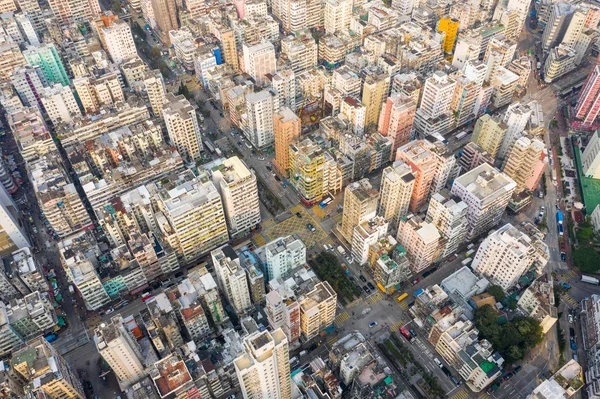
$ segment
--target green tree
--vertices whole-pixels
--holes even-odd
[[[514,363],[520,360],[524,357],[524,353],[523,352],[519,346],[511,346],[506,353],[506,358],[505,360],[509,363]]]
[[[490,285],[492,286],[488,287],[487,292],[495,298],[496,302],[503,302],[506,297],[504,290],[499,286],[495,285]]]
[[[161,57],[161,51],[159,47],[152,47],[148,56],[153,61],[157,62]]]
[[[120,0],[111,0],[110,3],[110,7],[113,12],[117,13],[117,14],[122,12],[122,9]]]
[[[588,273],[597,273],[600,269],[600,262],[598,262],[598,252],[588,245],[581,245],[573,251],[573,261],[575,265],[581,272]]]
[[[140,26],[138,22],[134,22],[132,25],[132,29],[134,34],[138,35],[139,37],[143,39],[145,37],[145,33],[144,29]]]
[[[589,242],[593,237],[594,236],[594,232],[592,227],[584,227],[577,230],[577,234],[576,234],[579,241],[583,243],[585,242]]]

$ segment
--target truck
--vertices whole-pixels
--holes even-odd
[[[58,335],[54,334],[50,334],[45,337],[46,341],[50,343],[55,341],[58,337]]]
[[[222,156],[222,152],[219,148],[215,148],[215,152],[218,156]]]
[[[337,251],[342,255],[346,254],[345,253],[345,250],[341,245],[337,247]]]
[[[581,276],[581,281],[587,283],[591,284],[600,285],[600,280],[597,278],[592,277],[584,275]]]
[[[468,249],[470,250],[466,251],[465,255],[467,258],[470,257],[476,252],[475,249]]]
[[[400,327],[399,332],[411,343],[413,338],[409,331],[406,327]]]
[[[467,136],[468,132],[464,131],[462,132],[461,132],[455,135],[455,139],[457,140],[461,140],[462,139],[466,136]]]
[[[461,263],[463,266],[467,266],[468,265],[472,262],[473,258],[468,258],[464,259]]]
[[[564,214],[560,211],[559,210],[556,214],[556,218],[557,224],[562,225],[564,220],[563,215]]]

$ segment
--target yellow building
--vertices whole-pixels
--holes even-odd
[[[459,24],[458,20],[451,18],[443,18],[439,20],[437,30],[439,32],[444,32],[445,36],[443,44],[443,49],[444,53],[448,55],[453,53],[454,47],[456,40],[458,32]]]
[[[327,281],[316,284],[313,290],[305,294],[300,301],[300,309],[301,331],[305,338],[309,339],[314,337],[322,330],[332,325],[335,319],[337,295],[328,282]]]
[[[322,148],[313,142],[309,137],[303,140],[289,145],[289,171],[290,181],[300,196],[303,203],[308,204],[313,204],[321,200],[324,193],[324,156]]]
[[[489,153],[491,157],[495,158],[503,141],[504,135],[506,134],[507,128],[506,124],[497,119],[492,118],[487,113],[478,119],[473,132],[471,141],[477,144],[485,151]]]
[[[73,372],[63,357],[43,338],[39,337],[31,341],[24,347],[13,354],[11,364],[15,372],[29,384],[24,388],[25,392],[43,392],[46,398],[53,399],[84,399],[85,395],[79,379]]]
[[[289,160],[289,144],[299,137],[301,132],[301,120],[288,108],[282,108],[280,112],[274,116],[274,140],[275,158],[274,162],[275,166],[280,173],[285,176],[288,176]]]
[[[377,125],[380,113],[383,105],[386,101],[388,96],[391,82],[389,75],[382,74],[378,75],[370,75],[366,77],[363,86],[362,102],[366,109],[364,126],[368,129],[370,125]]]

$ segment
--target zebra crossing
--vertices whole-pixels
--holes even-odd
[[[373,304],[378,302],[383,298],[383,294],[381,292],[377,291],[365,299],[365,302],[368,304]]]
[[[469,392],[467,388],[463,386],[449,397],[449,399],[468,399],[470,396]]]
[[[252,237],[252,241],[255,243],[256,247],[261,247],[265,245],[266,244],[266,240],[262,234],[260,233],[258,234],[257,234]]]
[[[561,295],[561,299],[567,303],[572,307],[578,307],[579,305],[577,301],[570,296],[566,294]]]
[[[406,300],[405,300],[401,302],[400,301],[399,305],[402,310],[407,311],[408,309],[408,304]]]
[[[394,324],[390,327],[391,331],[397,332],[399,329],[407,323],[405,320],[401,320]]]
[[[338,340],[338,336],[336,335],[337,336],[333,336],[329,338],[328,337],[327,343],[331,346],[337,342]]]
[[[565,282],[577,277],[577,275],[574,270],[570,270],[558,276],[558,277],[561,281]]]
[[[349,315],[346,311],[342,313],[337,315],[334,321],[335,326],[339,326],[351,317]]]

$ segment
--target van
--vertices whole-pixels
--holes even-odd
[[[434,358],[435,363],[439,366],[438,367],[442,368],[443,366],[443,365],[439,359],[438,358]]]

